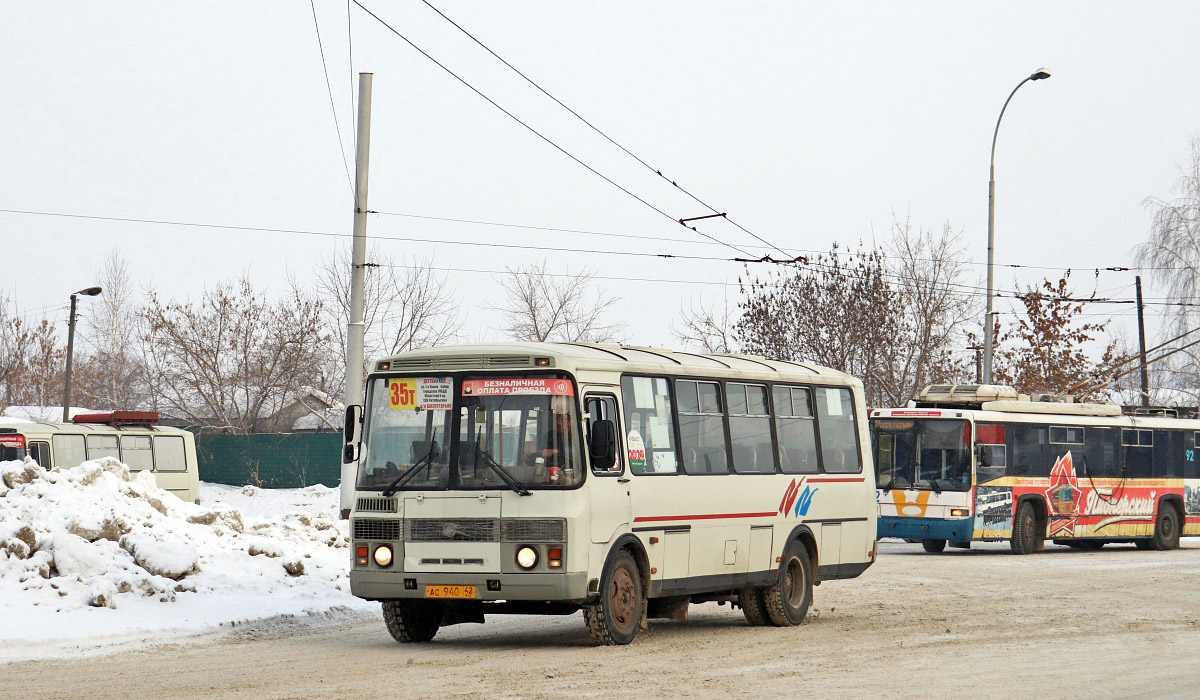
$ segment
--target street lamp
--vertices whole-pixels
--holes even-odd
[[[68,327],[68,340],[66,354],[66,363],[64,383],[63,408],[63,422],[69,422],[69,409],[71,402],[71,392],[73,341],[76,319],[77,295],[94,296],[101,294],[102,290],[98,285],[78,291],[70,296],[70,309]]]
[[[996,141],[1000,125],[1004,112],[1016,91],[1027,82],[1050,78],[1048,69],[1041,68],[1024,79],[1016,86],[1005,101],[996,124],[993,138],[989,171],[988,251],[987,256],[987,288],[986,309],[984,323],[983,384],[991,384],[993,380],[992,371],[992,360],[994,345],[994,329],[993,306],[994,282],[993,260],[994,244],[994,193],[995,189],[994,170],[994,160]]]

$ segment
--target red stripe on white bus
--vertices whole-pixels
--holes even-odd
[[[635,517],[634,522],[663,521],[713,519],[738,518],[773,517],[777,515],[777,512],[762,512],[760,513],[711,514],[693,515],[667,516],[651,516]]]

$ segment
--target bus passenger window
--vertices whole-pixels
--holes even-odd
[[[652,377],[623,376],[621,382],[625,416],[626,444],[631,472],[638,473],[676,473],[678,462],[674,445],[674,432],[672,422],[672,403],[668,383],[665,378]]]
[[[806,388],[782,386],[774,386],[773,391],[774,406],[778,447],[778,455],[781,471],[785,473],[815,473],[819,471],[813,414],[811,404],[811,391]]]
[[[121,460],[133,471],[153,469],[153,459],[150,436],[141,436],[123,435],[121,439]]]
[[[186,471],[186,454],[183,437],[173,436],[154,436],[153,441],[154,459],[157,471]]]
[[[85,441],[83,435],[62,434],[62,435],[51,435],[51,444],[53,449],[55,465],[61,468],[73,468],[86,460],[85,451]]]
[[[97,460],[102,458],[111,456],[119,460],[120,456],[118,438],[116,435],[88,435],[86,439],[87,451],[87,460]]]
[[[720,386],[715,382],[702,382],[687,380],[677,380],[676,387],[679,403],[679,417],[681,448],[685,472],[691,474],[727,473],[728,469],[723,416],[719,394]]]
[[[841,473],[861,473],[862,466],[859,454],[858,436],[853,403],[850,390],[841,388],[817,388],[817,400],[818,427],[821,442],[822,464],[824,472]]]
[[[729,423],[734,470],[739,473],[771,473],[775,472],[774,450],[771,437],[770,419],[767,408],[766,388],[762,386],[740,384],[731,382],[726,385],[729,407]]]
[[[50,450],[50,443],[42,441],[36,441],[28,443],[28,455],[43,468],[48,469],[52,468]]]

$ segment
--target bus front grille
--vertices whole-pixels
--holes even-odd
[[[498,542],[500,531],[498,520],[477,518],[473,519],[434,519],[414,518],[405,520],[405,540],[411,542]]]
[[[354,519],[353,525],[354,540],[399,540],[401,532],[400,520],[366,519]]]
[[[502,540],[513,542],[565,542],[565,520],[561,519],[540,518],[504,519],[502,526]]]
[[[357,499],[357,510],[365,512],[396,512],[397,503],[395,498],[374,497],[361,497]]]

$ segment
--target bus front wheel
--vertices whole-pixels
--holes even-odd
[[[421,600],[389,600],[383,602],[383,616],[390,634],[397,641],[402,643],[427,642],[433,639],[440,627],[441,610],[432,602]]]
[[[597,602],[584,605],[583,611],[589,634],[598,645],[624,645],[632,642],[643,619],[646,603],[641,574],[632,554],[626,550],[621,550],[614,555],[602,575]]]
[[[810,558],[804,545],[797,540],[793,540],[785,548],[781,560],[779,573],[776,582],[762,591],[768,619],[775,626],[782,627],[799,625],[804,621],[812,600],[812,579]]]
[[[943,539],[926,539],[921,541],[924,551],[931,553],[939,553],[943,552],[947,544],[947,541]]]
[[[1011,551],[1015,554],[1029,554],[1041,549],[1044,542],[1038,530],[1038,520],[1034,505],[1030,500],[1020,503],[1013,525],[1010,543]]]

